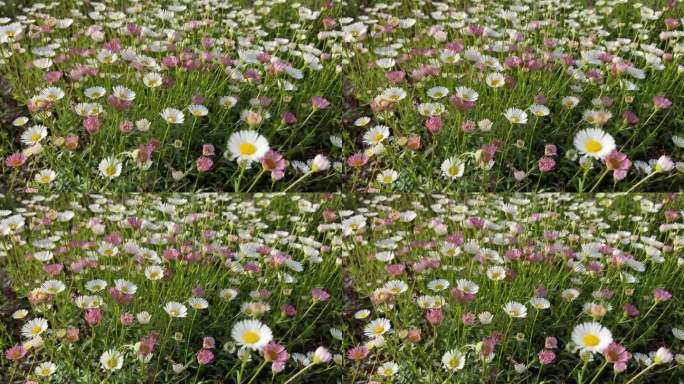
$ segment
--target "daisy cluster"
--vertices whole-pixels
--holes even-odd
[[[115,198],[105,195],[72,196],[44,195],[4,199],[0,216],[0,264],[12,283],[19,305],[2,317],[0,369],[7,381],[104,382],[201,382],[224,379],[243,384],[271,381],[282,383],[332,382],[369,383],[493,382],[573,380],[580,383],[666,381],[681,377],[684,363],[684,319],[682,313],[684,202],[679,195],[599,195],[594,198],[566,194],[476,195],[378,195],[367,199],[341,195],[255,195],[200,194]]]
[[[680,254],[684,245],[683,202],[681,196],[649,195],[601,195],[591,199],[577,195],[541,194],[537,195],[471,195],[464,197],[440,195],[421,196],[409,195],[379,196],[366,200],[342,226],[354,221],[344,265],[356,298],[345,306],[355,340],[345,356],[355,362],[348,375],[363,383],[548,382],[606,383],[673,382],[684,374],[684,345],[682,292],[684,260]]]
[[[263,196],[253,199],[214,194],[162,196],[139,195],[120,200],[98,195],[69,197],[36,195],[22,201],[6,198],[0,205],[0,265],[21,302],[12,312],[2,313],[0,344],[0,382],[98,382],[192,382],[222,379],[241,384],[265,382],[271,378],[280,383],[294,383],[314,377],[322,380],[340,375],[344,362],[343,322],[341,316],[342,281],[338,254],[343,235],[316,231],[318,222],[342,205],[341,199],[333,196]]]
[[[598,0],[593,8],[580,1],[546,0],[542,1],[434,1],[370,3],[348,28],[354,28],[353,51],[347,71],[359,109],[346,114],[348,124],[362,135],[362,146],[349,165],[360,169],[360,179],[379,189],[391,185],[405,190],[431,192],[444,189],[476,191],[529,190],[635,190],[646,185],[680,189],[684,168],[681,96],[684,91],[682,55],[684,51],[681,2],[671,1],[654,6],[626,1]]]
[[[14,17],[0,18],[0,73],[10,83],[12,95],[22,107],[11,126],[10,140],[1,144],[3,183],[11,189],[150,191],[183,190],[280,191],[391,190],[432,192],[436,190],[495,191],[526,190],[631,191],[680,189],[684,176],[683,21],[681,0],[638,3],[622,0],[599,0],[590,5],[580,0],[459,1],[262,1],[179,0],[167,1],[30,2]]]
[[[340,106],[340,38],[318,39],[317,31],[332,28],[341,9],[331,2],[320,9],[307,4],[278,1],[233,2],[208,0],[200,1],[144,2],[29,3],[15,19],[0,18],[0,72],[9,82],[13,96],[23,108],[23,113],[12,121],[14,139],[1,144],[4,180],[11,189],[165,191],[170,188],[194,190],[201,186],[228,186],[235,191],[267,188],[284,189],[301,177],[314,181],[332,166],[326,157],[341,151],[328,140],[330,123]],[[326,131],[326,140],[318,139]]]

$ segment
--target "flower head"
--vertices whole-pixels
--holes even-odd
[[[366,346],[362,345],[360,346],[356,346],[348,350],[347,355],[347,357],[351,360],[356,361],[360,361],[364,359],[368,356],[369,352],[369,350]]]
[[[662,96],[654,96],[653,99],[653,103],[655,108],[660,109],[667,109],[671,107],[672,105],[672,101]]]
[[[573,329],[571,337],[573,342],[577,345],[581,352],[602,352],[613,341],[611,332],[600,324],[596,322],[587,322],[578,325]]]
[[[620,152],[615,149],[613,149],[604,159],[607,169],[612,170],[614,179],[619,181],[625,178],[630,167],[631,163],[626,154]]]
[[[503,306],[503,311],[507,314],[512,318],[525,318],[527,315],[527,309],[524,304],[518,302],[510,301]]]
[[[172,301],[165,304],[164,309],[170,317],[175,318],[182,318],[187,316],[187,307],[181,303]]]
[[[459,159],[455,157],[451,157],[443,161],[440,167],[443,175],[448,179],[454,179],[462,177],[464,173],[465,167],[465,163]]]
[[[622,372],[626,369],[629,358],[629,354],[625,347],[620,344],[616,342],[612,342],[603,350],[603,354],[605,358],[608,362],[613,364],[613,368],[616,373]]]
[[[520,109],[516,108],[508,108],[504,113],[504,115],[508,120],[511,124],[526,124],[527,122],[528,116],[526,112]]]
[[[235,323],[230,334],[239,345],[255,350],[260,350],[270,342],[273,338],[271,329],[257,320],[245,320]]]
[[[109,350],[104,352],[100,357],[100,363],[103,369],[107,371],[115,371],[121,369],[123,365],[124,358],[121,353],[114,349]]]
[[[48,321],[43,318],[36,318],[27,322],[21,329],[22,336],[29,338],[32,338],[38,336],[48,329]]]
[[[613,137],[601,129],[597,128],[589,128],[578,132],[575,136],[574,141],[574,146],[581,154],[598,159],[602,159],[612,152],[616,147]]]
[[[114,158],[110,157],[104,159],[99,163],[98,168],[102,177],[109,178],[113,178],[117,177],[121,174],[122,168],[122,163]]]
[[[245,161],[260,161],[269,150],[269,144],[266,138],[255,131],[251,130],[245,130],[233,133],[230,137],[228,143],[228,149],[231,154],[233,159],[237,159],[238,162]]]
[[[448,351],[443,355],[441,361],[446,370],[455,371],[463,369],[465,362],[465,355],[457,349],[453,349]]]
[[[185,116],[183,112],[177,109],[171,108],[165,108],[160,114],[163,119],[169,124],[181,124],[185,121]]]

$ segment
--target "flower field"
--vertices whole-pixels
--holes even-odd
[[[647,195],[605,196],[589,199],[574,195],[475,195],[456,200],[441,196],[419,199],[403,196],[393,199],[378,197],[367,207],[368,229],[351,251],[346,267],[357,297],[347,308],[354,318],[351,328],[357,337],[355,350],[349,352],[351,376],[363,382],[369,380],[410,383],[495,383],[530,382],[621,383],[676,382],[684,376],[683,292],[684,266],[681,250],[684,245],[681,196]]]
[[[684,0],[629,1],[625,0],[393,0],[203,0],[57,1],[0,0],[0,384],[75,383],[357,384],[506,383],[684,383],[684,78]]]
[[[1,182],[4,191],[111,191],[115,192],[224,191],[234,192],[301,191],[673,191],[684,185],[683,6],[678,0],[637,3],[619,0],[581,1],[405,1],[383,2],[323,0],[284,1],[236,0],[95,2],[66,0],[48,3],[11,0],[13,13],[0,16],[0,86],[7,87],[13,106],[0,134]]]
[[[580,196],[567,194],[469,195],[378,195],[365,198],[323,194],[247,195],[197,194],[112,196],[35,194],[3,197],[0,224],[0,266],[9,284],[14,309],[0,305],[0,376],[4,382],[111,383],[153,382],[232,383],[482,383],[537,382],[618,383],[675,382],[684,375],[683,249],[684,199],[674,194]]]
[[[0,382],[113,383],[182,383],[186,382],[265,383],[331,382],[343,372],[342,352],[347,342],[342,321],[342,278],[335,236],[315,231],[323,209],[335,209],[339,202],[316,199],[282,197],[246,199],[221,195],[155,197],[141,194],[122,201],[99,196],[71,198],[30,196],[23,202],[4,200],[2,213],[0,266],[13,281],[12,287],[22,301],[16,309],[3,315],[0,324]]]

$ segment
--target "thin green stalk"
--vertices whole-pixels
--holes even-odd
[[[313,363],[311,363],[304,367],[294,375],[292,376],[286,381],[282,384],[288,384],[292,382],[292,381],[314,365],[316,365]]]

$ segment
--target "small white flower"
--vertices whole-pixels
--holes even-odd
[[[528,116],[523,110],[516,108],[509,108],[504,112],[504,115],[508,120],[511,124],[526,124]]]
[[[122,163],[114,158],[106,158],[101,161],[98,166],[99,171],[101,176],[107,178],[113,178],[117,177],[121,174],[122,168]]]
[[[40,171],[34,176],[34,179],[37,183],[42,184],[48,184],[55,180],[57,173],[51,169],[45,169]]]
[[[185,116],[182,111],[174,108],[165,108],[160,114],[163,119],[169,124],[181,124],[185,121]]]
[[[379,183],[388,185],[393,183],[398,177],[398,172],[392,169],[386,169],[388,170],[384,170],[377,175],[376,179]]]
[[[462,177],[464,173],[465,167],[465,163],[455,157],[445,159],[441,165],[441,169],[444,176],[449,179],[454,179]]]
[[[173,318],[183,318],[187,316],[187,310],[186,306],[178,302],[173,301],[168,303],[164,306],[164,310],[168,313],[167,314]]]
[[[455,371],[463,369],[465,362],[465,355],[457,349],[453,349],[448,351],[443,355],[441,360],[445,368],[450,371]]]
[[[104,352],[100,357],[100,362],[103,369],[107,371],[115,371],[121,369],[123,365],[124,358],[122,354],[114,349],[109,350]]]

